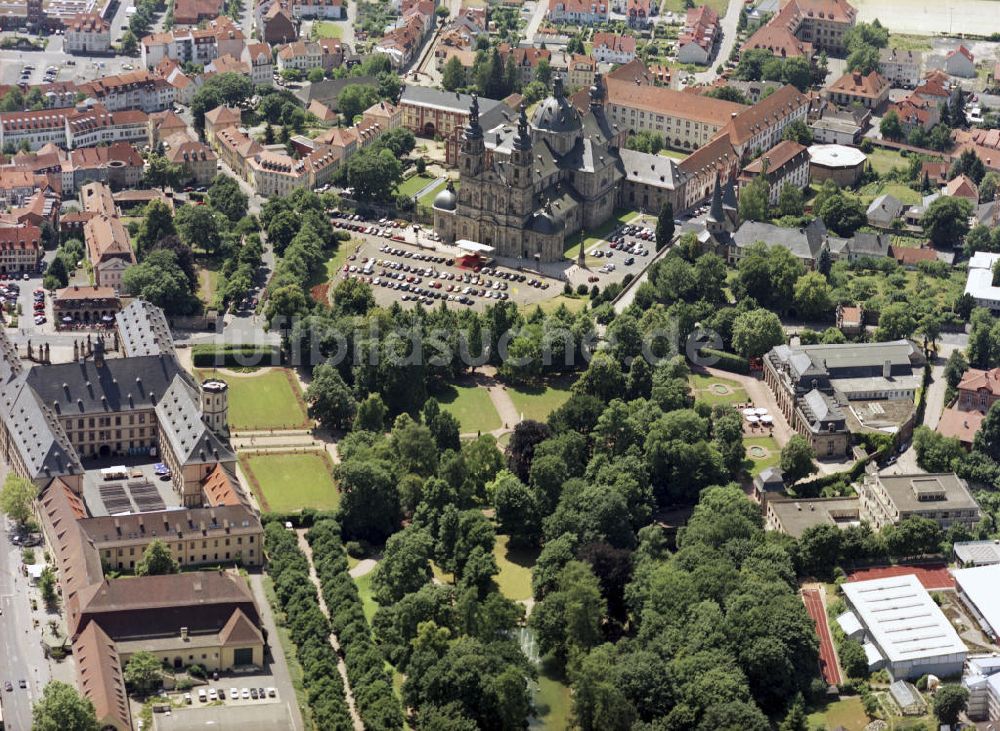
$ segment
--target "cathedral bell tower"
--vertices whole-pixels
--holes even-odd
[[[479,111],[478,96],[473,93],[469,113],[469,121],[465,130],[461,147],[460,162],[460,175],[477,177],[482,173],[484,165],[485,147],[483,131],[479,121]]]
[[[522,101],[517,126],[517,134],[513,142],[510,160],[511,164],[509,181],[511,186],[511,213],[518,216],[525,217],[531,213],[532,205],[532,154],[533,142],[526,112],[526,106]]]

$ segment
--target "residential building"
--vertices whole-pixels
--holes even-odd
[[[251,77],[255,86],[273,86],[274,63],[270,46],[266,43],[258,42],[246,45],[240,57],[243,62],[249,64],[251,69]]]
[[[860,525],[858,497],[840,497],[803,499],[774,497],[767,495],[764,501],[765,525],[767,529],[787,534],[796,539],[800,538],[806,529],[820,525],[833,525],[842,529]]]
[[[318,43],[310,42],[296,41],[280,48],[277,53],[277,70],[281,72],[289,69],[296,69],[304,72],[321,66],[322,50]]]
[[[385,101],[378,101],[363,112],[362,117],[364,123],[372,126],[376,126],[383,132],[398,128],[403,126],[403,112],[401,106]]]
[[[172,107],[175,97],[175,90],[163,79],[153,75],[145,69],[102,77],[79,85],[78,91],[111,112],[127,110],[140,110],[147,113],[161,111]]]
[[[651,22],[651,18],[658,13],[658,8],[659,4],[648,0],[627,0],[625,13],[627,17],[628,27],[636,29],[646,29]]]
[[[964,78],[974,78],[976,75],[976,67],[974,57],[970,50],[963,45],[959,45],[957,49],[950,51],[945,57],[944,70],[949,75]]]
[[[41,231],[36,225],[19,225],[17,226],[0,226],[0,273],[7,275],[18,275],[37,272],[43,251]]]
[[[66,149],[73,149],[120,141],[134,142],[144,140],[146,136],[147,115],[140,111],[109,112],[102,104],[86,107],[23,112],[0,113],[0,147],[9,145],[18,148],[25,143],[30,150],[37,150],[50,143]]]
[[[264,18],[276,8],[284,12],[294,24],[302,20],[339,20],[346,19],[346,3],[341,0],[260,0],[255,3],[254,14],[258,27],[265,26]],[[290,42],[289,38],[283,42]]]
[[[188,134],[193,140],[195,136],[193,131],[181,117],[171,110],[152,114],[148,118],[149,139],[148,144],[154,149],[159,143],[178,134]]]
[[[879,50],[879,64],[878,71],[892,86],[913,89],[919,82],[923,64],[923,54],[918,51],[885,48]]]
[[[89,259],[94,271],[94,281],[97,286],[112,288],[120,293],[123,273],[136,262],[127,230],[118,217],[99,213],[84,224],[84,236]]]
[[[874,71],[867,75],[863,75],[857,71],[846,73],[828,87],[825,92],[829,99],[840,106],[858,106],[878,112],[888,103],[890,87],[890,83],[880,74]]]
[[[228,126],[216,130],[209,139],[224,163],[239,176],[249,183],[251,179],[248,161],[264,149],[259,142],[242,132],[236,126]]]
[[[969,201],[974,208],[979,205],[979,193],[978,188],[973,180],[967,175],[963,173],[950,180],[944,189],[943,195],[951,197],[962,198]]]
[[[958,395],[955,405],[957,409],[968,412],[977,411],[985,414],[996,401],[1000,400],[1000,368],[985,370],[971,368],[966,371],[957,387]]]
[[[187,62],[203,66],[222,56],[229,55],[240,58],[246,45],[242,30],[227,17],[221,16],[198,28],[176,28],[169,32],[151,34],[142,39],[140,48],[143,65],[150,69],[156,67],[165,59],[172,59],[181,64]]]
[[[965,293],[973,297],[977,306],[987,308],[994,314],[1000,313],[1000,287],[994,286],[993,279],[993,267],[1000,258],[1000,254],[989,252],[975,252],[968,263],[968,272]]]
[[[108,53],[111,49],[111,32],[110,23],[97,13],[78,13],[65,24],[64,50],[69,53],[81,53],[85,54]]]
[[[850,338],[860,335],[865,329],[865,310],[864,305],[859,303],[855,306],[840,304],[836,307],[835,322],[835,326],[846,336]]]
[[[386,54],[395,69],[401,69],[409,65],[424,39],[431,30],[434,23],[434,3],[430,0],[421,0],[404,14],[397,26],[385,34],[373,47],[372,52]]]
[[[874,472],[865,475],[858,488],[861,501],[862,518],[877,532],[887,525],[896,524],[909,517],[921,517],[934,521],[943,531],[956,524],[971,529],[981,519],[981,509],[967,488],[967,484],[953,473],[926,473],[895,475],[885,475]]]
[[[552,52],[546,48],[524,47],[510,48],[508,44],[502,44],[500,51],[505,64],[514,64],[522,84],[527,84],[535,80],[536,71],[542,59],[551,66],[552,58]]]
[[[197,185],[208,185],[217,173],[218,156],[210,146],[197,140],[193,140],[185,134],[179,134],[167,139],[165,143],[165,155],[169,162],[179,165],[183,171],[183,179],[187,182],[192,182]]]
[[[23,202],[33,195],[36,189],[36,177],[31,169],[12,166],[1,166],[0,171],[0,209],[22,206]]]
[[[580,25],[592,25],[607,22],[609,18],[609,7],[605,0],[550,0],[546,17],[551,23],[566,23]]]
[[[633,35],[604,32],[595,32],[592,39],[592,49],[591,56],[599,62],[605,63],[622,64],[628,63],[635,59],[636,53],[636,39]],[[593,79],[593,71],[588,78],[587,83]]]
[[[213,19],[224,15],[225,9],[223,0],[175,0],[173,8],[174,23],[178,26],[195,26],[204,21]]]
[[[864,131],[868,128],[871,115],[870,109],[839,109],[829,104],[823,110],[818,117],[809,124],[815,143],[820,144],[854,145],[858,143]]]
[[[715,45],[720,35],[719,17],[717,13],[707,5],[688,9],[685,24],[678,38],[677,45],[677,58],[679,62],[706,65],[711,61]]]
[[[205,138],[210,139],[216,136],[219,131],[231,127],[238,127],[241,122],[241,113],[239,109],[234,107],[220,106],[205,113]]]
[[[138,187],[144,168],[144,161],[136,148],[130,142],[118,141],[108,145],[75,149],[60,155],[60,175],[63,194],[73,193],[89,182],[104,182],[112,190]],[[131,112],[118,114],[135,114]]]
[[[857,10],[845,0],[789,0],[767,23],[759,28],[744,45],[743,49],[766,49],[778,56],[786,57],[801,56],[810,58],[814,52],[824,51],[832,54],[841,55],[845,52],[844,35],[856,23]]]
[[[571,54],[567,62],[567,67],[566,86],[572,92],[580,89],[589,87],[592,82],[597,71],[597,62],[592,56],[588,56],[581,54]]]
[[[339,165],[340,157],[328,146],[320,146],[299,161],[287,155],[263,150],[246,160],[249,173],[249,179],[256,193],[264,197],[276,197],[285,195],[299,188],[311,189],[322,185],[328,181]]]
[[[960,675],[968,650],[949,620],[913,573],[899,576],[844,583],[841,588],[849,608],[859,622],[864,632],[863,642],[871,670],[885,668],[893,679],[913,679],[930,674],[940,677]]]
[[[749,183],[753,178],[763,175],[767,181],[770,205],[777,205],[782,190],[787,184],[799,190],[807,189],[809,182],[809,155],[805,146],[791,140],[783,140],[742,169],[741,185]]]
[[[298,37],[297,25],[291,14],[277,3],[273,3],[258,19],[258,27],[263,28],[261,38],[265,42],[272,45],[291,42]]]
[[[878,228],[888,229],[892,227],[893,223],[901,217],[904,209],[903,203],[890,194],[883,194],[874,199],[866,211],[866,219],[869,225]]]
[[[927,99],[915,94],[906,98],[890,104],[886,113],[895,112],[900,122],[902,133],[907,137],[916,129],[921,129],[928,133],[940,120],[940,104],[931,99]]]
[[[791,85],[786,85],[749,107],[743,107],[731,120],[724,130],[737,153],[746,158],[772,148],[781,141],[785,129],[791,124],[798,121],[806,122],[809,109],[809,98]]]

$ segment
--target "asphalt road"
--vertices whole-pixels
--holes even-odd
[[[14,689],[10,692],[2,691],[2,705],[6,731],[31,731],[31,707],[49,678],[48,666],[43,654],[37,634],[33,631],[29,601],[26,589],[27,579],[19,574],[21,562],[20,549],[11,542],[11,534],[6,517],[0,517],[0,636],[0,654],[4,658],[0,668],[0,684],[10,680]],[[7,466],[0,462],[0,484],[6,476]],[[17,687],[21,678],[28,682],[28,686],[25,690]]]
[[[725,64],[737,39],[737,28],[740,12],[744,4],[742,0],[729,0],[727,12],[720,22],[722,33],[722,40],[718,47],[717,52],[707,69],[694,75],[697,83],[711,83],[717,76],[715,69],[720,63]]]

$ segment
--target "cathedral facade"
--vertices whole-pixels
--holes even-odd
[[[486,133],[479,124],[478,101],[474,97],[459,156],[460,190],[450,185],[434,199],[434,228],[448,244],[464,239],[493,247],[497,256],[533,260],[538,263],[562,260],[566,238],[582,230],[599,227],[613,215],[619,182],[625,177],[618,154],[616,137],[604,114],[602,88],[598,78],[590,90],[590,108],[581,113],[565,95],[561,77],[555,78],[552,95],[540,103],[529,120],[522,103],[516,126],[503,125]]]

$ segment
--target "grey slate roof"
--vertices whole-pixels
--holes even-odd
[[[294,92],[295,97],[299,99],[306,108],[313,101],[319,101],[334,111],[338,111],[337,106],[338,97],[343,88],[349,85],[377,86],[378,81],[375,77],[368,75],[353,77],[348,77],[340,79],[330,79],[315,83],[306,84],[301,88]]]
[[[866,212],[867,220],[873,225],[888,227],[894,219],[899,217],[902,213],[903,209],[903,203],[890,194],[883,194],[872,201]]]
[[[121,345],[127,357],[166,354],[174,354],[174,346],[168,323],[162,309],[142,300],[135,300],[116,314],[116,319]]]
[[[662,188],[675,188],[679,186],[685,177],[673,158],[622,148],[619,152],[626,180]]]
[[[405,85],[401,93],[400,104],[409,103],[462,113],[468,113],[472,102],[472,95],[444,91],[425,86]],[[501,101],[487,98],[478,97],[480,124],[484,129],[490,129],[492,117],[486,116],[500,106],[509,113],[511,112]],[[503,118],[493,122],[497,124],[503,123]]]
[[[198,391],[182,374],[176,374],[163,396],[156,405],[156,414],[161,431],[169,441],[180,464],[211,464],[219,462],[231,462],[235,460],[235,455],[211,430],[201,418]]]
[[[737,247],[744,248],[762,240],[768,247],[780,246],[787,249],[798,258],[809,260],[817,258],[827,233],[826,228],[821,219],[815,219],[803,228],[788,228],[766,223],[748,221],[742,224],[733,234],[733,240]]]
[[[53,414],[32,391],[23,375],[5,385],[0,395],[0,418],[16,450],[24,461],[27,474],[34,480],[49,480],[57,476],[83,473],[79,459]]]
[[[27,376],[27,382],[38,395],[39,399],[59,415],[98,414],[152,408],[165,393],[176,376],[190,379],[173,356],[161,355],[114,359],[107,359],[100,368],[92,360],[31,368]]]
[[[845,415],[832,397],[814,388],[803,396],[801,404],[803,412],[814,431],[818,431],[823,425],[833,422],[841,424],[845,423]]]

